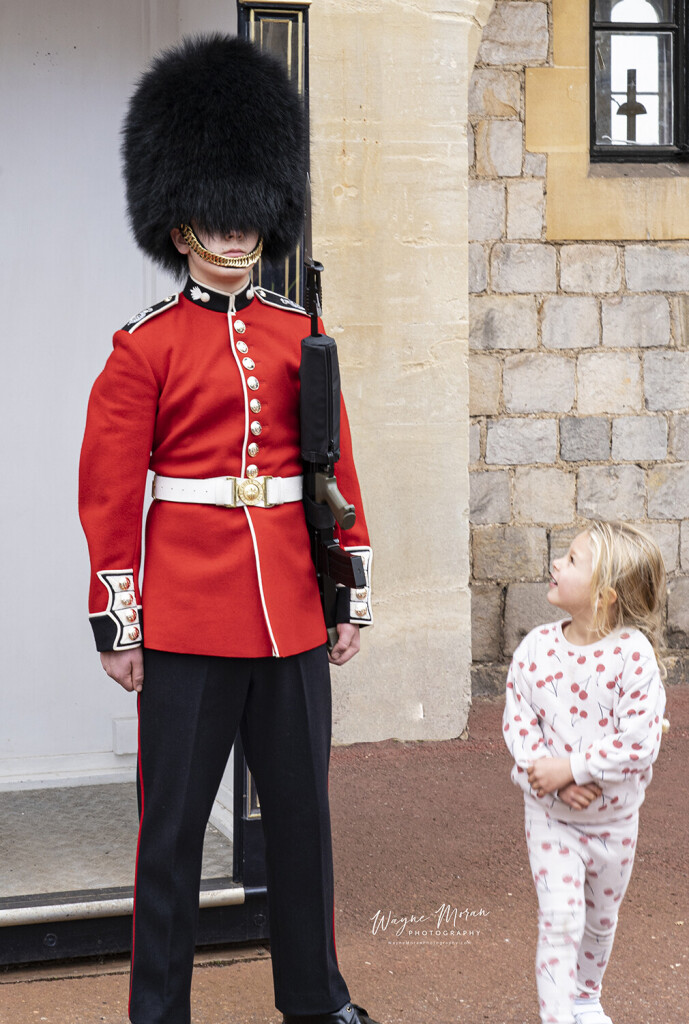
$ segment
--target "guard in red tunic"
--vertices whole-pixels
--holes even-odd
[[[251,283],[251,270],[261,254],[275,261],[289,254],[301,232],[306,170],[306,137],[302,105],[279,64],[243,40],[215,35],[188,40],[159,57],[138,84],[125,122],[123,147],[129,214],[137,241],[149,257],[188,280],[181,291],[135,315],[114,337],[113,351],[92,390],[80,467],[80,513],[91,556],[90,618],[105,671],[126,689],[138,691],[140,824],[135,901],[130,1010],[132,1024],[190,1024],[190,994],[204,831],[237,729],[259,794],[266,845],[270,931],[276,1002],[287,1024],[370,1024],[366,1012],[353,1004],[337,965],[333,931],[333,883],[327,784],[331,719],[329,663],[344,664],[359,650],[359,626],[371,623],[370,552],[344,406],[342,410],[338,486],[359,511],[355,527],[340,533],[341,543],[362,557],[368,584],[353,591],[330,655],[303,509],[299,414],[301,340],[310,330],[304,309]],[[153,502],[147,520],[143,589],[139,588],[142,515],[148,470],[154,470]]]

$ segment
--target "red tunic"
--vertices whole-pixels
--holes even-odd
[[[311,332],[305,311],[277,294],[250,287],[232,298],[188,281],[184,291],[139,314],[113,337],[114,350],[91,392],[80,467],[80,516],[88,541],[92,570],[89,605],[98,650],[125,649],[142,644],[158,650],[236,657],[289,656],[322,644],[326,636],[302,503],[298,501],[270,508],[214,506],[154,500],[147,517],[144,583],[141,600],[138,583],[141,554],[141,523],[148,468],[163,476],[201,479],[222,476],[247,477],[247,467],[255,466],[260,476],[289,477],[301,474],[299,419],[299,370],[302,338]],[[360,550],[369,569],[370,550],[344,405],[341,420],[341,457],[336,467],[340,490],[357,508],[357,524],[340,537],[346,548]],[[370,623],[370,588],[354,595],[353,622]]]

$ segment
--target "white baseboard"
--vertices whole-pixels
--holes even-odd
[[[134,781],[136,771],[136,754],[116,755],[111,752],[88,752],[90,753],[20,758],[0,759],[0,791],[50,788]]]

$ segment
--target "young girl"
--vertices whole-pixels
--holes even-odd
[[[638,814],[659,748],[665,700],[658,659],[662,607],[665,595],[665,570],[658,546],[641,531],[627,524],[594,523],[574,539],[565,557],[554,559],[548,601],[567,613],[567,618],[531,630],[514,654],[508,677],[503,727],[505,739],[515,761],[511,779],[524,790],[527,846],[539,902],[539,936],[535,963],[542,1024],[613,1024],[600,1004],[601,983],[613,942],[619,908],[631,875],[638,825]]]

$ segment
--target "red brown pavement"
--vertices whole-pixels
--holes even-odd
[[[339,961],[353,998],[384,1024],[539,1024],[533,970],[536,934],[536,904],[525,848],[521,794],[509,780],[510,760],[500,734],[501,699],[476,699],[469,717],[469,739],[418,743],[389,741],[333,749],[330,785],[336,870],[336,929]],[[615,1024],[686,1024],[689,1020],[689,784],[689,685],[668,687],[668,709],[672,724],[663,744],[642,815],[633,879],[622,907],[616,943],[604,983],[603,1002]],[[121,960],[23,969],[0,974],[0,1024],[126,1024],[127,964]],[[193,990],[193,1024],[267,1024],[281,1019],[273,1004],[270,958],[265,946],[213,950],[199,955]]]

